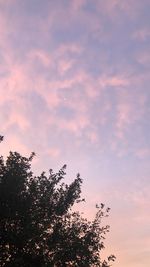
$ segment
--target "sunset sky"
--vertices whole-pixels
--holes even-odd
[[[67,164],[67,173],[66,182],[71,182],[79,171],[84,182],[82,193],[86,200],[85,206],[81,207],[88,218],[92,219],[95,212],[95,204],[103,202],[111,208],[110,216],[105,222],[111,225],[111,230],[107,237],[106,244],[106,255],[113,253],[118,257],[113,267],[150,267],[150,106],[150,0],[0,0],[0,122],[1,128],[0,133],[6,137],[1,145],[1,154],[6,156],[10,150],[19,152],[24,155],[29,155],[31,151],[35,151],[37,155],[33,162],[33,168],[36,173],[53,168],[56,172],[63,164]]]

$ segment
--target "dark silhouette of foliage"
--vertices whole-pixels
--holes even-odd
[[[94,221],[89,221],[81,217],[80,213],[72,211],[72,206],[76,203],[83,201],[80,196],[82,180],[78,174],[75,180],[69,185],[65,184],[63,181],[65,174],[66,165],[62,167],[56,174],[50,169],[48,178],[44,172],[38,176],[34,176],[31,170],[31,162],[34,156],[33,152],[29,158],[21,156],[18,152],[10,152],[6,161],[0,156],[0,267],[69,267],[67,266],[89,267],[93,266],[108,267],[115,257],[110,255],[106,261],[101,261],[100,252],[104,247],[105,234],[109,231],[109,226],[101,227],[101,219],[108,215],[109,209],[105,209],[104,205],[97,206],[97,211]]]

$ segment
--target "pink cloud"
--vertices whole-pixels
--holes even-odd
[[[134,32],[133,37],[133,38],[141,41],[145,41],[149,38],[150,34],[150,32],[148,28],[142,28],[144,29],[140,29]]]
[[[82,130],[84,130],[87,126],[88,128],[89,122],[88,117],[84,115],[77,114],[75,118],[71,120],[67,121],[69,120],[61,120],[59,123],[58,127],[60,127],[60,129],[67,130],[73,133],[78,136],[80,136],[82,132]]]
[[[113,77],[109,76],[106,75],[99,78],[99,84],[103,87],[111,86],[114,87],[121,87],[128,86],[129,84],[129,80],[126,78],[119,76],[111,76]]]
[[[73,0],[72,3],[72,5],[71,6],[74,11],[78,11],[85,5],[87,1],[85,0]]]
[[[129,19],[133,20],[137,19],[142,9],[143,5],[143,4],[141,1],[137,0],[121,0],[123,1],[118,0],[108,1],[110,0],[105,0],[105,2],[102,2],[97,0],[96,3],[97,9],[101,12],[105,13],[106,16],[113,21],[120,21],[122,20],[122,16],[124,15],[129,17]]]
[[[149,48],[147,51],[143,51],[137,54],[136,57],[137,62],[138,62],[143,65],[145,66],[147,66],[145,65],[150,66],[150,53]]]
[[[15,101],[19,101],[21,95],[28,90],[30,90],[30,85],[31,85],[30,81],[27,76],[23,65],[19,65],[11,63],[10,62],[10,67],[9,65],[8,70],[5,76],[2,76],[0,79],[0,84],[2,93],[0,96],[1,100],[4,104],[5,101],[12,101],[12,104],[15,103],[17,102]]]
[[[98,143],[99,139],[98,141],[99,137],[98,139],[98,133],[97,135],[96,131],[89,131],[91,132],[87,132],[87,135],[91,143],[94,144]]]
[[[8,5],[16,3],[16,0],[7,0],[3,1],[5,0],[0,0],[0,4],[2,4],[4,6],[8,6]]]
[[[50,55],[46,52],[42,50],[32,50],[31,53],[30,51],[28,56],[31,61],[34,61],[34,59],[38,59],[45,67],[49,67],[52,63],[52,60]]]
[[[47,153],[50,157],[54,158],[58,158],[59,157],[61,152],[60,149],[56,148],[52,148],[48,149]]]
[[[24,143],[19,136],[12,133],[10,134],[12,135],[6,135],[4,140],[1,144],[1,155],[3,155],[5,159],[8,155],[10,150],[11,151],[17,151],[21,154],[27,156],[28,156],[32,153],[31,152]]]
[[[47,81],[42,77],[42,78],[39,77],[36,82],[38,85],[35,89],[34,86],[36,85],[33,85],[34,90],[40,94],[46,102],[48,104],[49,108],[53,108],[57,107],[60,103],[60,99],[58,93],[58,86],[62,83],[55,81],[57,82],[53,82]]]
[[[59,61],[58,64],[58,70],[61,76],[62,75],[64,74],[73,67],[74,61],[73,59],[67,59],[69,60],[65,59],[63,59]]]
[[[31,126],[29,121],[27,117],[23,115],[21,111],[21,106],[19,110],[12,110],[10,114],[9,113],[9,117],[8,121],[6,121],[2,127],[3,131],[4,129],[6,133],[8,129],[8,128],[13,125],[15,124],[17,126],[23,131],[27,130]]]
[[[125,103],[121,104],[119,104],[117,110],[117,120],[116,124],[117,130],[117,138],[118,136],[121,140],[124,136],[124,130],[126,129],[127,125],[129,125],[131,122],[131,118],[130,116],[131,112],[131,108],[129,104]]]
[[[137,94],[136,95],[136,100],[135,97],[135,91],[132,91],[132,93],[129,89],[125,89],[125,88],[121,90],[118,88],[117,90],[116,88],[117,98],[117,104],[116,109],[117,107],[116,124],[116,136],[122,139],[125,137],[125,134],[127,130],[131,129],[131,126],[142,118],[144,114],[145,110],[145,96],[144,92]],[[132,80],[131,78],[131,85],[134,87],[136,87],[137,81],[134,81],[134,77]]]
[[[55,53],[55,57],[59,57],[62,56],[60,57],[64,56],[69,52],[77,54],[79,54],[83,51],[83,47],[81,45],[74,43],[70,43],[68,44],[61,44],[58,49],[57,49]]]
[[[150,149],[148,148],[142,148],[136,151],[136,156],[141,159],[142,159],[146,158],[150,156]]]

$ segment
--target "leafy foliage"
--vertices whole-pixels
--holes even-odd
[[[65,184],[63,180],[65,173],[66,166],[60,169],[58,173],[54,173],[50,169],[48,178],[44,172],[39,176],[34,176],[31,170],[31,162],[34,156],[33,152],[29,158],[23,157],[18,152],[11,152],[5,162],[2,156],[0,158],[0,266],[5,267],[61,267],[72,266],[85,267],[96,266],[105,267],[110,266],[110,262],[114,260],[114,256],[109,256],[107,261],[101,261],[100,252],[104,247],[104,242],[105,235],[109,230],[109,226],[100,227],[102,218],[108,215],[109,209],[106,209],[102,203],[100,207],[97,206],[97,212],[94,220],[91,222],[81,217],[80,212],[73,212],[72,207],[74,204],[83,201],[80,196],[82,180],[78,174],[75,180],[69,185]]]

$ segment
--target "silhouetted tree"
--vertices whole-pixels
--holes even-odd
[[[72,207],[74,204],[83,201],[80,196],[82,180],[78,174],[75,180],[69,185],[65,184],[63,181],[65,174],[66,165],[55,174],[51,169],[47,178],[44,172],[38,176],[34,176],[31,170],[31,162],[34,156],[33,152],[29,158],[21,156],[18,152],[11,152],[5,162],[2,156],[0,158],[0,267],[66,267],[70,266],[87,267],[96,266],[105,267],[110,266],[110,262],[114,260],[114,256],[109,256],[107,260],[102,262],[100,255],[100,251],[104,248],[104,243],[105,233],[109,231],[109,226],[102,227],[100,223],[102,218],[106,216],[110,209],[105,209],[104,205],[97,206],[97,211],[94,221],[89,221],[81,217],[80,212],[73,212]]]

